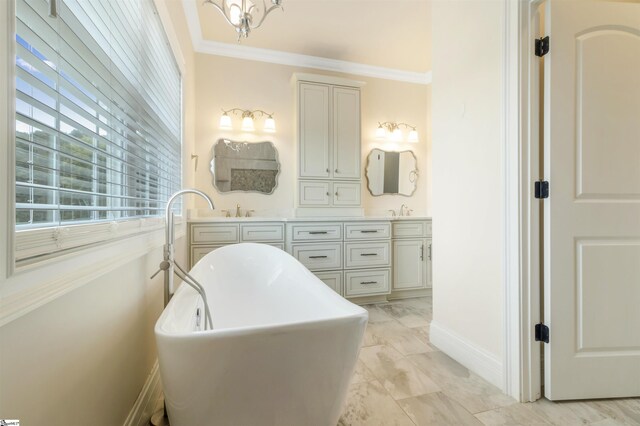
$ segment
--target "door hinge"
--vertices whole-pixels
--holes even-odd
[[[540,180],[541,181],[536,181],[534,187],[534,195],[536,199],[544,199],[549,198],[549,183],[548,181]]]
[[[545,343],[549,343],[549,327],[541,323],[535,325],[535,341],[540,341]]]
[[[550,41],[549,36],[547,36],[535,40],[535,55],[539,57],[542,57],[546,55],[549,51]]]

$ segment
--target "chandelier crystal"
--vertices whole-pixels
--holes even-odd
[[[256,6],[252,0],[205,0],[205,4],[209,3],[219,10],[229,24],[234,27],[238,35],[238,42],[242,38],[247,38],[252,30],[258,28],[264,21],[268,14],[277,9],[282,9],[282,0],[270,0],[270,6],[267,6],[267,0],[262,0],[262,7]]]

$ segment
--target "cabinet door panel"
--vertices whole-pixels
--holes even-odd
[[[424,239],[417,240],[397,240],[393,241],[393,289],[398,290],[427,288],[427,283],[426,268],[427,252],[428,248]]]
[[[299,90],[299,144],[300,148],[299,157],[299,177],[327,178],[331,176],[330,159],[329,116],[329,86],[301,83]]]
[[[299,206],[330,206],[330,194],[331,186],[329,182],[319,181],[299,181]]]
[[[333,206],[360,206],[361,202],[361,187],[360,183],[352,183],[334,182],[333,185]]]
[[[190,267],[192,267],[207,254],[212,251],[216,249],[225,246],[223,245],[210,245],[206,246],[192,246],[191,249]]]
[[[316,272],[315,275],[328,286],[331,288],[337,293],[341,295],[343,294],[342,285],[342,279],[343,275],[342,272],[337,272],[333,271],[331,272]]]
[[[433,276],[432,271],[432,267],[433,263],[432,262],[433,252],[432,239],[430,238],[426,240],[426,251],[427,255],[426,268],[427,269],[426,273],[427,279],[426,278],[427,288],[432,288],[432,278]]]
[[[360,179],[360,174],[361,148],[360,137],[360,94],[359,90],[346,88],[334,87],[332,100],[333,106],[333,177],[339,179]]]

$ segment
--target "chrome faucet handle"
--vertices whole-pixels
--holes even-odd
[[[411,216],[411,213],[415,210],[411,209],[407,209],[407,216]]]
[[[230,211],[228,210],[221,210],[222,213],[225,213],[225,217],[229,218],[230,217],[231,217]]]
[[[392,217],[396,217],[396,213],[395,210],[390,209],[387,211],[391,212],[392,216]]]
[[[245,217],[251,217],[251,213],[255,212],[255,210],[247,210],[245,213]]]

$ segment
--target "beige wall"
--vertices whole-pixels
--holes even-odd
[[[83,425],[110,426],[123,424],[141,390],[156,359],[154,324],[162,308],[162,276],[149,280],[162,257],[162,232],[158,231],[150,244],[145,242],[137,255],[103,275],[91,278],[80,287],[0,327],[0,414],[6,418],[19,418],[24,425]],[[186,116],[185,127],[186,140],[185,151],[189,152],[193,134],[194,101],[193,56],[181,4],[174,0],[165,0],[177,32],[186,63],[184,100]],[[0,297],[26,284],[28,274],[6,278],[4,264],[0,268]],[[14,231],[3,227],[8,223],[3,202],[0,216],[3,225],[0,241],[0,251],[5,259],[10,248],[5,233]],[[97,263],[117,256],[113,249],[101,248],[91,254]],[[0,70],[0,95],[14,97],[7,87],[6,70],[3,66]],[[6,12],[7,2],[0,2],[0,27],[6,28],[9,18]],[[10,140],[3,137],[0,141],[0,158],[5,159]],[[185,237],[177,239],[179,257],[186,253]],[[1,31],[0,40],[3,60],[7,55],[4,49],[6,31]],[[2,197],[6,194],[7,182],[3,172],[1,180]],[[58,267],[51,279],[71,271]],[[7,114],[2,101],[0,120],[7,120]],[[186,172],[185,184],[193,177]],[[7,124],[0,121],[0,128],[5,129]],[[27,282],[31,287],[40,283]],[[126,244],[132,244],[135,239],[129,239]]]
[[[219,214],[221,209],[235,209],[237,202],[243,207],[267,214],[290,214],[294,207],[296,186],[296,138],[294,128],[294,89],[290,79],[295,72],[320,73],[324,72],[287,66],[200,54],[196,54],[196,77],[195,154],[200,156],[195,186],[212,196]],[[331,73],[325,73],[367,82],[361,93],[362,127],[362,142],[363,206],[368,213],[385,212],[391,208],[398,209],[403,202],[418,213],[430,214],[430,145],[428,115],[428,104],[430,96],[430,86]],[[219,194],[213,187],[209,167],[212,146],[219,137],[241,140],[257,141],[272,140],[278,149],[282,168],[276,191],[271,195],[240,193]],[[416,192],[413,197],[392,196],[372,197],[366,188],[364,169],[368,152],[375,147],[385,146],[374,138],[378,121],[401,121],[416,125],[421,139],[419,144],[401,144],[397,147],[403,150],[412,149],[416,154],[421,174]],[[260,109],[274,113],[277,129],[276,134],[266,134],[259,131],[247,134],[240,131],[220,131],[218,125],[221,109],[233,108]],[[264,122],[258,118],[255,126],[259,130]],[[240,120],[236,115],[234,125],[239,129]],[[203,203],[197,202],[198,209],[204,207]]]
[[[502,279],[503,199],[501,114],[503,23],[504,0],[485,1],[442,1],[433,3],[433,165],[433,240],[434,248],[433,273],[434,323],[458,335],[468,343],[502,361],[503,304]]]

